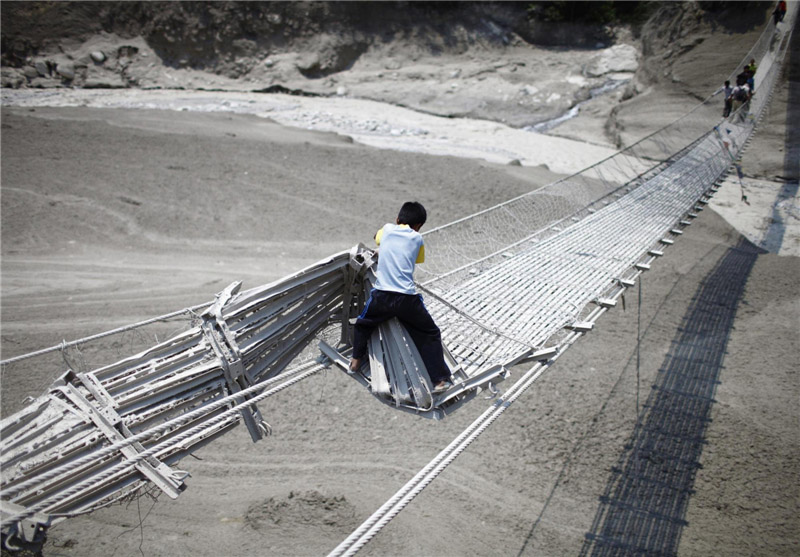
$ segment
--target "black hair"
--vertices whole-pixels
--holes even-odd
[[[399,212],[397,219],[399,224],[406,224],[412,227],[417,225],[421,226],[426,222],[427,216],[426,210],[421,203],[414,201],[404,203]]]

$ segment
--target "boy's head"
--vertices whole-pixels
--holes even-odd
[[[397,219],[397,224],[406,224],[413,229],[418,231],[421,226],[426,222],[427,216],[426,210],[421,203],[415,201],[413,202],[405,202],[399,212]]]
[[[728,86],[730,86],[730,81],[728,80],[726,80],[724,84],[725,84],[726,88]]]

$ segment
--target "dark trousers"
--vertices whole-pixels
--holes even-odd
[[[425,307],[421,294],[405,294],[373,289],[364,309],[357,319],[355,325],[352,358],[361,359],[366,355],[368,340],[373,330],[381,323],[395,317],[405,326],[413,340],[425,365],[431,380],[435,384],[449,379],[450,373],[444,360],[440,331]]]

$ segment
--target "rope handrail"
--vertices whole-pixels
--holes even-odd
[[[446,447],[402,487],[346,539],[330,553],[328,557],[350,556],[355,554],[404,508],[451,463],[536,381],[548,370],[561,353],[555,355],[546,363],[536,363],[485,411],[468,426]],[[574,333],[569,341],[573,342],[580,337],[580,333]],[[598,315],[606,310],[601,308]]]
[[[60,344],[36,351],[20,355],[0,361],[0,366],[4,366],[27,359],[47,354],[53,352],[107,337],[161,321],[165,321],[183,314],[193,314],[198,310],[209,306],[212,302],[195,305],[160,316],[152,318],[132,324],[99,333],[83,338],[70,341],[63,341]]]

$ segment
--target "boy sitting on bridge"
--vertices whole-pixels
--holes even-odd
[[[424,262],[424,248],[423,239],[419,232],[428,217],[425,208],[419,202],[405,202],[401,208],[395,224],[388,223],[374,236],[379,249],[377,280],[366,304],[355,325],[352,357],[349,368],[353,373],[360,368],[362,358],[366,355],[368,340],[374,328],[395,316],[405,327],[414,341],[434,386],[434,394],[442,393],[452,386],[449,380],[450,372],[444,360],[440,331],[425,307],[421,295],[417,294],[413,277],[415,264]]]

